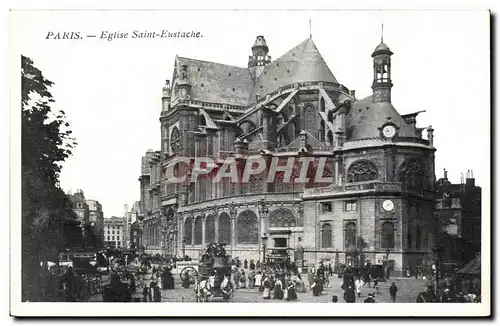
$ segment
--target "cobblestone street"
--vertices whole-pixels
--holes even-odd
[[[379,282],[379,293],[375,295],[376,302],[386,303],[390,303],[391,299],[389,293],[389,288],[392,282],[396,282],[398,289],[397,302],[415,303],[419,293],[425,290],[427,284],[427,280],[416,280],[413,278],[395,278],[385,282]],[[341,288],[341,280],[334,274],[330,279],[330,285],[323,292],[321,296],[313,296],[311,289],[304,293],[298,293],[298,302],[324,303],[330,302],[333,295],[337,296],[340,302],[344,302],[343,297],[343,291]],[[174,275],[175,281],[175,290],[161,290],[162,296],[162,302],[196,302],[196,298],[193,285],[189,289],[182,288],[178,275]],[[284,300],[266,300],[262,298],[262,294],[256,289],[242,288],[244,289],[235,289],[234,296],[231,302],[258,303],[284,303],[289,302]],[[361,297],[356,300],[362,303],[373,289],[368,288],[368,283],[364,285]],[[93,295],[89,301],[97,302],[102,301],[102,295]],[[134,297],[142,297],[141,293],[141,289],[138,288]],[[307,277],[303,276],[303,280],[307,283]]]

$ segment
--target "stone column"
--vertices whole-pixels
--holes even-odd
[[[207,215],[205,214],[202,218],[202,247],[205,247],[206,239],[206,227]]]
[[[237,230],[236,226],[237,210],[235,206],[231,204],[230,208],[231,228],[231,256],[236,246],[237,243],[236,228]]]
[[[387,145],[389,146],[385,146],[385,157],[386,165],[385,182],[392,182],[394,181],[395,173],[395,161],[396,147],[393,145]]]

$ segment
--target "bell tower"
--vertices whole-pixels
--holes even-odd
[[[373,61],[373,70],[374,76],[372,85],[373,95],[373,102],[391,102],[391,90],[393,85],[391,78],[391,59],[392,53],[388,46],[383,42],[383,37],[382,35],[381,42],[375,49],[372,55]]]
[[[248,67],[252,75],[255,79],[259,77],[263,70],[265,66],[271,62],[271,58],[268,54],[269,50],[264,36],[257,36],[257,37],[252,47],[252,54],[253,55],[249,56]]]

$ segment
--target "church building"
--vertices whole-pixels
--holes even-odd
[[[372,264],[387,264],[397,274],[407,267],[426,262],[431,257],[436,226],[433,216],[435,207],[434,190],[435,186],[433,128],[417,128],[416,119],[419,112],[400,115],[391,102],[392,80],[391,49],[381,41],[371,55],[373,66],[372,94],[359,99],[354,92],[337,80],[310,37],[273,61],[264,36],[256,36],[246,68],[176,56],[173,77],[163,88],[161,117],[161,150],[145,153],[141,178],[142,245],[147,252],[198,258],[200,252],[209,242],[224,242],[230,256],[262,262],[272,250],[286,250],[297,264],[304,267],[324,261],[328,263],[362,264],[369,260]],[[293,183],[301,167],[293,168],[292,182],[286,182],[280,172],[268,183],[269,168],[250,177],[248,182],[234,182],[229,177],[215,183],[212,173],[194,182],[174,183],[166,177],[166,166],[176,158],[212,157],[214,161],[213,171],[217,171],[227,159],[239,160],[249,155],[259,155],[268,160],[278,157],[286,164],[288,158],[309,157],[314,173],[320,162],[325,163],[324,176],[331,178],[331,182]],[[177,164],[174,173],[182,173],[182,166]]]

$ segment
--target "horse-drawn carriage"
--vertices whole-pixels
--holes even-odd
[[[199,262],[198,269],[195,280],[195,292],[197,302],[201,302],[212,301],[216,298],[220,298],[227,302],[233,295],[233,288],[230,280],[231,274],[231,270],[230,257],[226,255],[224,245],[211,243],[207,247]],[[188,275],[187,271],[184,275]]]

